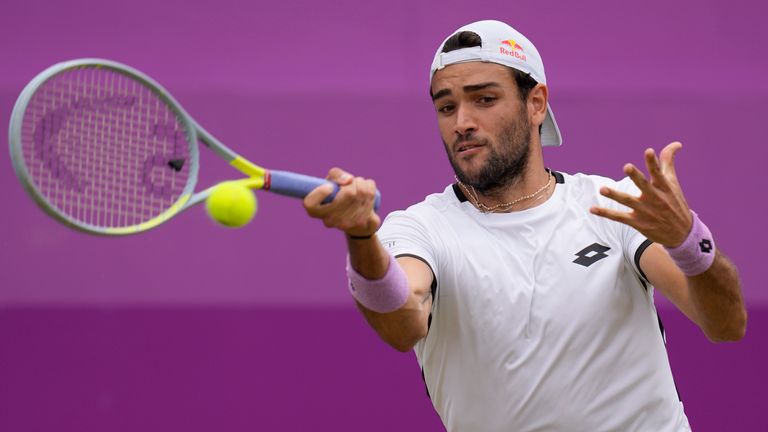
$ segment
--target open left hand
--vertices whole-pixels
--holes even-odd
[[[590,213],[629,225],[653,241],[667,247],[678,247],[686,238],[692,226],[692,217],[675,172],[674,159],[676,152],[683,148],[680,142],[672,142],[665,147],[657,158],[654,150],[650,148],[645,151],[644,156],[650,179],[646,179],[645,175],[631,163],[625,165],[623,171],[628,175],[641,191],[639,198],[607,187],[600,188],[600,194],[632,209],[630,213],[601,207],[591,207]]]

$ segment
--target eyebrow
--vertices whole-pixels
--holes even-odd
[[[493,82],[484,83],[469,85],[463,87],[463,91],[466,93],[476,92],[490,87],[500,87],[499,83]],[[452,95],[452,91],[449,89],[442,89],[432,95],[433,102],[440,98]]]

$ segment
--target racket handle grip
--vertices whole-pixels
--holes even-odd
[[[333,187],[333,191],[329,196],[324,199],[323,204],[331,203],[339,191],[339,185],[324,179],[286,171],[270,170],[270,177],[269,186],[264,188],[270,191],[284,195],[299,198],[303,198],[318,186],[325,184],[331,184]],[[380,203],[381,196],[377,189],[374,204],[374,210],[378,210]]]

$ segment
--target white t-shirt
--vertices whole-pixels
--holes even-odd
[[[602,185],[640,195],[629,178],[617,182],[600,176],[556,174],[557,182],[553,195],[539,206],[519,212],[492,214],[480,213],[454,185],[403,211],[391,212],[377,235],[394,256],[413,255],[427,263],[437,278],[428,335],[414,347],[433,404],[449,432],[512,431],[680,431],[691,430],[677,394],[653,300],[653,289],[638,270],[639,257],[650,242],[634,228],[593,215],[588,211],[591,205],[627,209],[597,193]]]

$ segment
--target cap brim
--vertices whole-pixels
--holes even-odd
[[[547,105],[547,114],[542,125],[541,136],[541,142],[542,146],[561,146],[562,142],[562,138],[553,113],[549,103]]]

